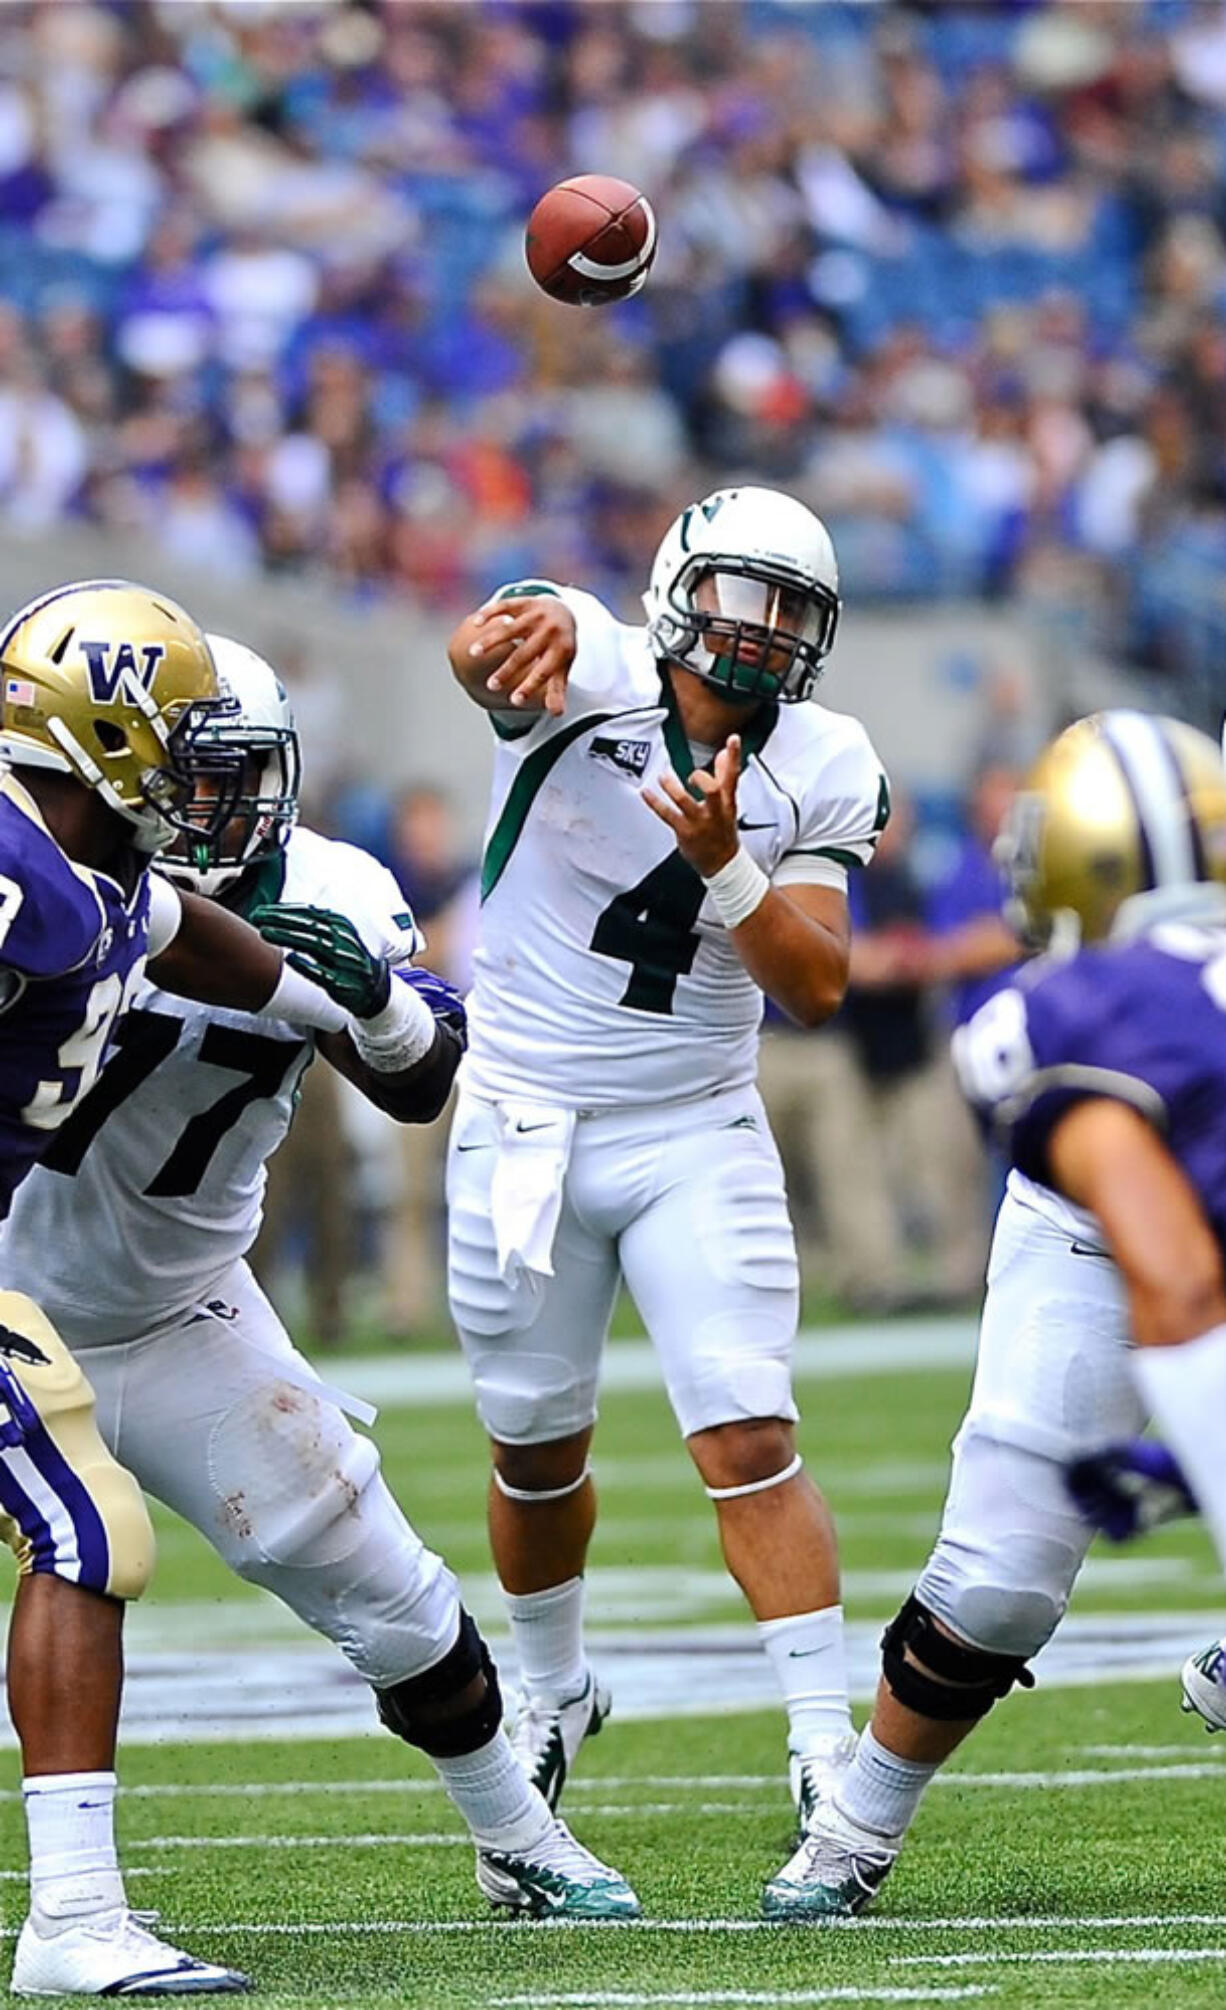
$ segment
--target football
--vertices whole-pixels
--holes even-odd
[[[657,234],[655,215],[645,196],[630,183],[614,177],[592,174],[572,178],[549,189],[536,204],[528,221],[525,243],[526,261],[535,281],[553,299],[580,306],[604,304],[631,296],[643,285],[655,254]]]

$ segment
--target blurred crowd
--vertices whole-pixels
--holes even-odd
[[[0,8],[0,522],[34,531],[73,515],[138,531],[167,553],[224,574],[323,572],[357,595],[393,591],[448,607],[524,570],[566,576],[626,603],[679,499],[738,474],[791,486],[831,521],[849,596],[1017,595],[1147,667],[1200,683],[1187,705],[1209,711],[1226,624],[1221,585],[1226,548],[1226,14],[1217,0],[1010,0],[882,6],[784,0],[459,0],[446,4],[271,4],[256,0],[40,0]],[[661,250],[647,290],[615,311],[571,310],[543,300],[522,269],[522,221],[554,179],[590,168],[622,175],[647,189],[661,216]]]

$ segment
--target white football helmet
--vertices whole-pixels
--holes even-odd
[[[181,838],[164,862],[170,878],[205,896],[214,897],[262,860],[282,850],[297,819],[301,772],[299,739],[287,693],[272,666],[245,644],[211,633],[207,638],[222,691],[236,701],[237,712],[205,733],[206,743],[220,745],[243,756],[243,776],[235,805],[224,827],[210,840],[193,837]]]
[[[809,697],[833,643],[840,610],[837,566],[831,538],[819,518],[795,498],[771,489],[744,487],[718,491],[687,507],[669,529],[656,554],[644,603],[648,616],[648,632],[657,654],[676,662],[735,699],[756,703],[769,698],[793,703]]]

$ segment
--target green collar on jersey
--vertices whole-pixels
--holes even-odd
[[[258,906],[275,904],[281,901],[288,863],[283,849],[254,864],[228,891],[229,898],[223,896],[222,904],[245,919]]]
[[[688,785],[688,779],[696,766],[681,717],[674,686],[666,662],[660,662],[658,666],[665,713],[664,738],[670,761],[679,778]],[[779,707],[776,701],[768,700],[754,708],[741,732],[743,766],[762,749],[778,721]],[[713,765],[713,756],[703,767],[709,771]]]

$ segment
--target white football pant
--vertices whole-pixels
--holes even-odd
[[[1076,1511],[1064,1481],[1068,1461],[1143,1429],[1145,1417],[1128,1368],[1129,1326],[1125,1289],[1114,1263],[1007,1193],[1000,1210],[992,1247],[974,1383],[968,1412],[954,1442],[952,1474],[940,1534],[915,1590],[922,1604],[970,1643],[992,1653],[1029,1658],[1045,1643],[1063,1615],[1093,1532]]]
[[[796,1421],[790,1368],[798,1316],[797,1261],[780,1162],[759,1095],[750,1087],[680,1102],[584,1115],[575,1124],[552,1251],[553,1276],[500,1274],[490,1194],[501,1142],[497,1109],[471,1094],[460,1095],[448,1160],[449,1301],[472,1374],[480,1418],[492,1437],[507,1443],[544,1443],[578,1432],[595,1420],[601,1359],[619,1281],[623,1277],[658,1353],[667,1390],[683,1436],[734,1421],[777,1417]]]
[[[146,1490],[200,1530],[237,1574],[272,1591],[314,1630],[335,1642],[360,1674],[375,1687],[389,1687],[432,1666],[453,1645],[460,1616],[456,1580],[442,1560],[426,1548],[399,1508],[381,1476],[378,1449],[331,1403],[302,1386],[315,1378],[244,1263],[237,1264],[211,1296],[175,1326],[151,1336],[79,1350],[95,1392],[100,1435]]]

